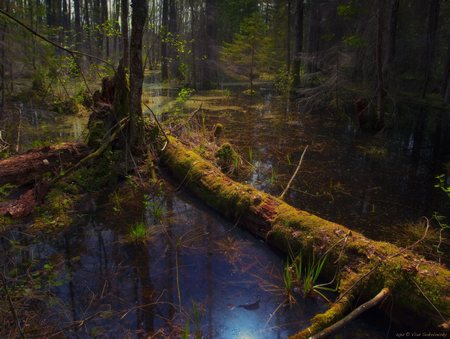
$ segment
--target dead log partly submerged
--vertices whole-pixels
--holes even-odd
[[[208,205],[229,218],[236,220],[245,228],[254,234],[263,238],[271,245],[287,254],[289,250],[320,254],[327,252],[328,258],[324,274],[332,278],[338,266],[340,275],[339,297],[324,314],[316,315],[312,320],[310,327],[292,337],[303,338],[312,336],[340,320],[360,303],[373,298],[384,289],[389,289],[393,309],[392,316],[402,322],[419,319],[424,328],[436,328],[450,317],[450,271],[436,262],[428,261],[408,249],[401,249],[389,243],[369,240],[359,233],[350,230],[343,226],[295,208],[281,200],[247,185],[233,181],[212,164],[193,151],[188,149],[176,138],[171,137],[168,145],[161,154],[161,159],[182,185]]]
[[[88,146],[80,143],[64,143],[58,145],[50,146],[31,150],[25,153],[0,160],[0,186],[6,184],[12,184],[18,186],[22,186],[26,185],[31,186],[19,196],[15,199],[11,201],[0,202],[0,216],[8,215],[14,218],[22,218],[32,213],[37,204],[43,199],[49,188],[48,181],[42,178],[48,173],[50,177],[60,173],[73,163],[75,163],[84,158],[89,152]]]
[[[34,149],[22,154],[10,157],[0,161],[0,185],[8,183],[20,186],[33,183],[41,178],[43,174],[47,172],[51,173],[58,172],[68,164],[79,161],[89,153],[89,149],[86,145],[79,143],[62,143],[62,144]]]

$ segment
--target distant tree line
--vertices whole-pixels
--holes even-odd
[[[292,90],[304,98],[314,98],[312,89],[328,90],[331,101],[348,100],[340,95],[341,88],[357,87],[373,94],[373,109],[382,125],[386,103],[394,93],[407,92],[424,98],[430,94],[442,97],[448,104],[450,100],[450,3],[442,0],[264,0],[147,0],[146,5],[148,9],[143,35],[142,53],[144,70],[160,70],[161,81],[175,80],[194,88],[210,88],[234,76],[246,78],[251,84],[258,79],[274,81],[282,88]],[[116,64],[122,57],[128,62],[129,55],[131,12],[129,0],[0,0],[0,8],[62,45],[102,58]],[[31,35],[14,27],[6,18],[0,16],[0,51],[1,103],[5,103],[5,95],[14,91],[14,80],[17,72],[37,70],[50,49],[46,48]],[[88,69],[93,60],[82,58],[83,69]]]

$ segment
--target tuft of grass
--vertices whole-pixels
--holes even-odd
[[[130,242],[139,243],[146,243],[152,239],[155,234],[155,229],[154,227],[148,228],[146,224],[143,222],[138,222],[131,226],[131,228],[128,237],[127,237]]]
[[[275,183],[276,179],[276,173],[274,169],[272,168],[271,172],[271,176],[269,180],[270,184],[273,185]]]
[[[303,297],[312,297],[315,293],[327,301],[329,301],[323,293],[323,291],[334,291],[337,289],[328,287],[331,283],[318,284],[317,282],[326,261],[327,257],[326,255],[318,259],[317,259],[313,253],[305,265],[303,257],[301,254],[294,257],[292,255],[287,260],[283,275],[285,290],[290,303],[295,303],[294,291],[298,288],[302,291]]]

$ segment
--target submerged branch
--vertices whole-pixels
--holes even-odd
[[[332,325],[326,328],[320,332],[316,334],[311,336],[310,339],[327,338],[338,330],[352,321],[357,317],[362,314],[368,310],[381,303],[386,297],[390,295],[391,292],[389,288],[383,288],[375,297],[363,304],[358,307],[346,316]]]
[[[307,145],[304,150],[302,154],[297,167],[293,175],[289,181],[286,187],[282,193],[279,197],[282,201],[283,200],[285,195],[289,189],[300,168],[305,154],[308,148],[308,145]]]

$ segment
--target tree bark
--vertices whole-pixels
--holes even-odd
[[[321,19],[320,4],[314,2],[311,4],[310,15],[309,34],[308,45],[308,49],[310,60],[308,63],[308,72],[312,73],[316,72],[317,68],[317,61],[320,44],[320,39],[321,29],[320,25]]]
[[[386,75],[394,59],[396,52],[397,28],[398,24],[399,0],[391,0],[390,13],[389,21],[388,36],[388,40],[386,54],[384,62],[384,72]]]
[[[191,15],[191,37],[192,59],[192,75],[191,83],[194,89],[197,89],[197,77],[196,58],[196,51],[195,30],[197,22],[196,19],[196,14],[194,9],[194,5],[192,0],[189,0],[190,11]]]
[[[216,33],[217,5],[217,0],[206,0],[205,9],[205,20],[204,39],[203,43],[204,49],[204,55],[207,57],[203,64],[202,87],[206,89],[211,88],[213,83],[217,82],[216,62],[217,64],[216,41]]]
[[[80,0],[74,0],[74,13],[75,19],[74,17],[75,31],[75,50],[80,51],[82,44],[82,32],[81,19],[81,15]]]
[[[381,129],[384,125],[385,105],[385,89],[384,85],[383,64],[383,30],[384,14],[385,0],[378,0],[377,25],[377,31],[376,54],[377,76],[377,107],[376,126],[373,126],[375,130]]]
[[[439,25],[438,23],[440,8],[440,0],[430,0],[428,19],[427,39],[426,43],[425,60],[425,74],[423,86],[421,95],[423,99],[425,97],[428,90],[429,84],[432,77],[432,65],[433,65],[436,47],[437,35]]]
[[[64,144],[36,149],[30,151],[23,154],[11,157],[0,161],[0,186],[8,183],[21,186],[22,185],[34,183],[36,179],[40,177],[47,172],[59,172],[63,165],[71,161],[77,161],[84,157],[88,154],[88,148],[85,144],[64,143]]]
[[[160,32],[162,32],[161,51],[161,80],[164,81],[168,79],[168,57],[167,42],[168,24],[169,4],[169,0],[162,0],[162,26]]]
[[[175,0],[169,0],[169,17],[168,28],[169,34],[172,39],[171,40],[175,42],[178,38],[177,15],[177,11],[176,4]],[[181,76],[179,69],[179,59],[178,52],[174,43],[169,44],[169,53],[168,53],[170,61],[169,70],[170,68],[170,77],[179,79]]]
[[[296,16],[295,25],[295,32],[294,53],[294,57],[292,69],[293,83],[293,87],[296,88],[300,86],[300,76],[301,60],[301,56],[303,45],[303,19],[304,9],[303,0],[296,0],[296,7],[295,11]]]
[[[107,0],[102,0],[101,3],[101,19],[102,25],[106,24],[108,20],[108,4]],[[106,28],[104,26],[103,31],[103,38],[105,42],[105,55],[108,60],[110,53],[110,49],[109,38],[105,31]]]
[[[144,128],[141,99],[142,95],[143,77],[142,48],[143,32],[148,11],[148,7],[147,0],[132,0],[132,27],[130,45],[130,132],[129,130],[130,146],[135,150],[140,149],[144,141]]]
[[[128,25],[129,5],[129,1],[127,0],[121,0],[121,30],[122,38],[123,46],[122,44],[123,62],[125,68],[129,68],[129,50]]]
[[[291,20],[292,16],[291,11],[292,0],[287,0],[287,25],[286,29],[287,31],[286,52],[286,64],[287,74],[290,74],[291,68]],[[266,20],[266,25],[268,24],[267,21],[269,20]],[[295,52],[294,50],[294,54],[295,56]]]
[[[89,12],[89,0],[85,0],[84,3],[84,16],[85,24],[87,32],[87,41],[86,43],[88,47],[87,48],[87,52],[88,50],[89,54],[92,54],[92,50],[91,31],[91,20]]]
[[[449,87],[450,79],[450,38],[449,36],[448,41],[447,54],[445,70],[444,71],[444,75],[442,80],[441,89],[441,96],[445,99],[448,87]],[[445,102],[448,103],[448,101]]]

